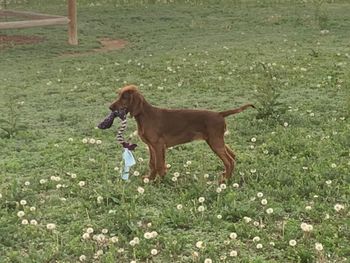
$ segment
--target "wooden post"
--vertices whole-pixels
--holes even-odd
[[[68,0],[68,17],[69,21],[68,26],[68,35],[69,39],[68,40],[69,44],[74,45],[78,45],[77,28],[77,15],[76,4],[76,0]]]

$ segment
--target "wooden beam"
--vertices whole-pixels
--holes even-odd
[[[77,17],[76,0],[68,0],[68,17],[69,21],[68,28],[68,40],[69,44],[74,45],[78,45],[77,28]]]
[[[52,15],[39,13],[25,11],[7,10],[0,10],[0,16],[12,16],[28,18],[40,19],[53,18],[59,18],[63,16]]]
[[[60,17],[58,18],[43,19],[35,20],[13,21],[14,22],[1,22],[0,25],[0,29],[15,29],[22,28],[39,27],[43,26],[62,25],[67,24],[69,23],[69,19],[65,17]]]

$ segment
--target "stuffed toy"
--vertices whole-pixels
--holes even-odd
[[[106,129],[110,128],[113,124],[115,118],[119,117],[122,121],[120,126],[117,132],[117,136],[116,137],[118,142],[123,146],[124,150],[122,155],[124,162],[124,168],[122,171],[122,175],[121,175],[123,180],[127,180],[129,179],[129,175],[130,167],[134,165],[135,165],[136,162],[134,157],[133,156],[132,152],[137,146],[136,144],[132,144],[128,142],[126,142],[123,136],[123,134],[127,126],[126,111],[122,109],[123,110],[114,111],[109,114],[98,126],[98,128],[102,129]]]

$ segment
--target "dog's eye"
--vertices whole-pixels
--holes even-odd
[[[122,99],[129,99],[130,97],[130,93],[128,92],[124,92],[121,96]]]

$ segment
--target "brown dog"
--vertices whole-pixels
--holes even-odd
[[[215,112],[206,110],[170,109],[164,109],[155,107],[149,104],[140,93],[135,86],[130,85],[125,87],[120,90],[117,100],[113,102],[109,108],[113,111],[124,109],[131,114],[130,115],[136,119],[138,129],[138,133],[143,142],[147,144],[149,148],[150,158],[149,164],[150,172],[147,177],[154,180],[157,174],[162,177],[166,174],[165,154],[166,148],[177,145],[200,139],[205,140],[210,147],[223,162],[225,167],[223,175],[222,181],[230,178],[234,167],[235,159],[235,155],[231,149],[224,143],[224,133],[226,129],[225,117],[242,111],[249,107],[255,107],[250,103],[236,109],[220,112]]]

